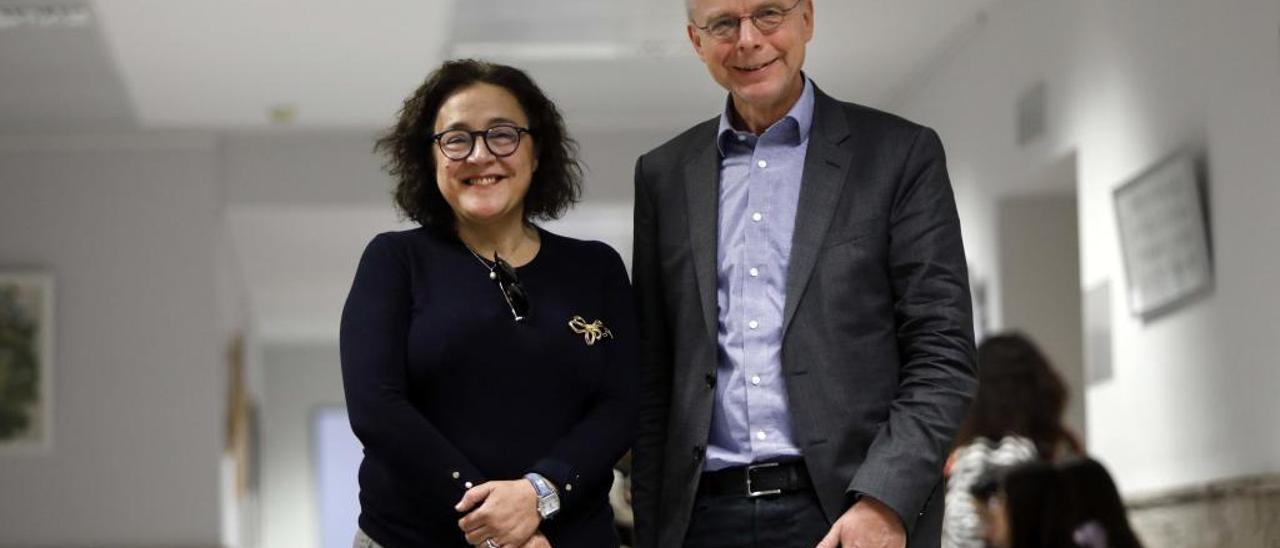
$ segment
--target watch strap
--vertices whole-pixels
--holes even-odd
[[[528,473],[523,477],[533,485],[538,501],[538,511],[543,519],[549,519],[557,513],[560,507],[558,493],[549,481],[541,475],[536,473]]]

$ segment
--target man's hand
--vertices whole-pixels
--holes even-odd
[[[865,495],[834,523],[828,534],[818,543],[818,548],[906,548],[906,534],[901,520],[893,510],[879,501]]]
[[[521,547],[531,540],[542,520],[537,511],[537,496],[532,484],[526,479],[509,481],[491,481],[476,486],[468,490],[454,509],[466,515],[457,522],[465,535],[467,542],[474,546],[482,546],[489,538],[501,546]]]

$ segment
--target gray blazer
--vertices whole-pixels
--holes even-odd
[[[800,447],[827,519],[835,521],[860,493],[872,496],[894,509],[906,525],[911,546],[938,546],[942,507],[941,471],[949,446],[976,388],[970,293],[961,233],[940,139],[932,130],[880,111],[837,101],[817,90],[787,278],[783,325],[782,362],[795,443]],[[641,419],[632,467],[637,544],[640,548],[679,547],[683,542],[702,468],[712,415],[717,354],[717,282],[718,154],[715,143],[718,120],[711,118],[640,157],[636,164],[633,277],[641,321]]]

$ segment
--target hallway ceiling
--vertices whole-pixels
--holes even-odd
[[[92,16],[81,26],[0,23],[0,134],[139,129],[369,128],[386,126],[404,98],[440,60],[456,55],[479,55],[525,67],[562,107],[576,129],[634,127],[668,130],[714,113],[723,97],[693,54],[685,36],[681,0],[375,0],[366,2],[261,0],[0,0],[0,14],[87,5]],[[843,97],[877,106],[892,106],[895,95],[947,48],[948,41],[976,22],[995,0],[900,0],[890,3],[867,0],[815,0],[817,31],[805,66],[822,87]]]

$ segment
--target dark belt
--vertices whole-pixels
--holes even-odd
[[[737,495],[751,498],[812,489],[812,484],[803,461],[798,460],[784,463],[763,463],[703,473],[700,481],[699,492],[713,496]]]

